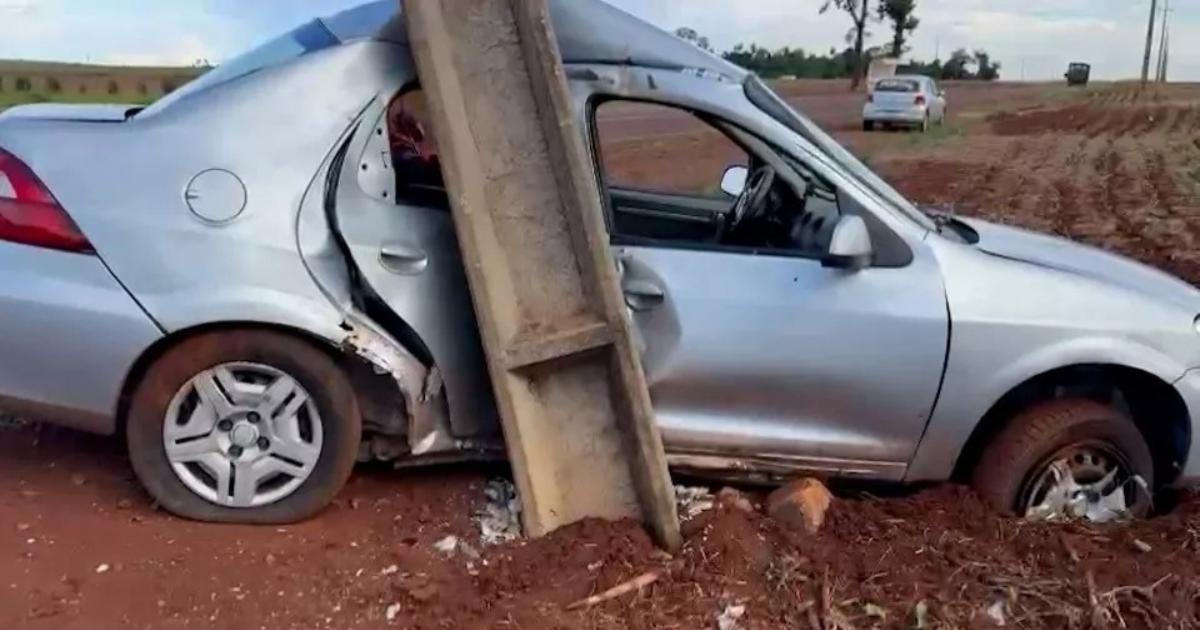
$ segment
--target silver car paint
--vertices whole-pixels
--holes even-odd
[[[388,306],[418,333],[433,355],[447,390],[452,430],[455,434],[474,437],[498,435],[499,422],[470,295],[449,207],[424,207],[397,201],[385,119],[388,99],[380,97],[365,113],[363,126],[348,148],[350,158],[345,161],[338,183],[336,203],[340,230],[366,283],[387,300]]]
[[[660,70],[591,65],[599,79],[572,82],[581,105],[594,93],[633,94],[714,113],[809,164],[893,230],[913,250],[914,263],[903,269],[874,269],[839,276],[786,257],[738,262],[736,279],[728,254],[625,248],[630,273],[663,283],[675,308],[638,321],[672,448],[703,452],[688,461],[714,466],[756,458],[782,460],[784,468],[814,467],[891,478],[945,478],[979,419],[1005,392],[1050,369],[1084,363],[1127,364],[1175,385],[1195,418],[1200,409],[1200,341],[1191,320],[1200,309],[1196,291],[1164,282],[1123,259],[1098,265],[1075,246],[994,230],[992,244],[963,245],[929,233],[828,157],[748,102],[738,83],[745,73],[600,4],[560,0],[553,3],[565,57],[576,60],[631,60]],[[121,382],[137,355],[161,335],[135,300],[170,334],[215,323],[260,322],[292,327],[336,344],[344,341],[350,289],[322,211],[330,157],[371,123],[368,112],[400,89],[410,65],[397,18],[375,26],[389,42],[357,41],[195,93],[186,92],[126,123],[111,124],[13,118],[0,121],[0,145],[30,164],[68,208],[134,299],[121,298],[94,257],[76,268],[13,248],[52,277],[83,274],[77,285],[100,287],[110,306],[80,305],[55,290],[74,286],[51,279],[34,293],[27,279],[0,281],[0,304],[34,298],[78,311],[73,330],[37,328],[47,315],[33,306],[7,313],[28,336],[0,335],[2,356],[40,356],[28,374],[0,371],[0,391],[11,397],[110,415],[89,429],[111,429]],[[365,235],[351,224],[357,261],[395,310],[449,316],[464,288],[448,273],[438,301],[418,305],[398,277],[387,276],[376,254],[389,234]],[[235,172],[248,189],[246,210],[235,220],[217,227],[192,216],[182,195],[190,178],[211,167]],[[396,228],[420,224],[417,209],[397,206],[395,218],[381,216],[382,207],[358,198],[338,211],[343,221],[359,209]],[[689,311],[697,305],[749,309],[724,338],[721,319]],[[78,365],[94,367],[68,392],[32,382],[36,376],[70,381]],[[97,308],[111,314],[100,341],[83,331]],[[936,394],[946,347],[946,312],[953,323],[941,394]],[[725,296],[706,293],[713,274],[731,284]],[[743,386],[758,387],[755,407],[737,395]],[[1195,479],[1200,466],[1192,454],[1183,476]],[[774,314],[755,311],[753,305],[800,310]],[[44,353],[50,338],[70,356]],[[813,302],[802,297],[805,287],[829,300]],[[709,392],[719,386],[731,394],[714,402]],[[793,383],[815,399],[799,396],[783,386]],[[827,319],[810,323],[797,312]],[[463,345],[477,332],[463,329]]]
[[[162,337],[162,333],[96,257],[0,243],[0,358],[0,405],[44,416],[59,423],[90,430],[106,429],[111,423],[126,370],[145,349]]]
[[[1189,369],[1200,364],[1200,338],[1192,322],[1200,310],[1200,293],[1185,284],[1128,260],[1076,243],[975,220],[967,220],[981,232],[978,246],[961,245],[936,237],[930,239],[945,278],[954,333],[942,395],[925,436],[907,474],[909,480],[944,479],[950,475],[958,455],[978,420],[1006,393],[1035,376],[1063,367],[1092,364],[1129,366],[1155,376],[1165,383],[1174,383]],[[1189,407],[1197,402],[1183,389],[1180,393]]]
[[[906,225],[915,260],[908,267],[851,273],[825,268],[815,259],[648,247],[615,247],[626,285],[652,286],[665,293],[661,304],[635,308],[633,319],[646,349],[645,370],[666,446],[671,453],[763,457],[829,473],[899,479],[933,410],[945,360],[949,329],[944,290],[935,258],[922,239],[922,232]],[[739,86],[714,86],[711,80],[670,71],[648,70],[618,71],[594,65],[595,80],[573,82],[581,128],[592,126],[590,99],[614,97],[633,99],[710,114],[780,145],[795,157],[810,163],[806,143],[747,102]],[[870,202],[846,185],[861,204]],[[853,346],[836,342],[854,338]]]

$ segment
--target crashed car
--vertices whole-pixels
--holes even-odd
[[[90,431],[122,435],[138,478],[161,505],[182,516],[211,521],[278,523],[307,518],[332,500],[358,460],[388,460],[404,465],[461,461],[499,452],[503,441],[449,208],[429,139],[394,128],[412,111],[395,108],[420,90],[397,1],[383,0],[302,26],[213,70],[145,109],[19,106],[0,116],[0,395],[7,410]],[[696,194],[663,194],[620,186],[595,157],[611,240],[670,465],[677,471],[770,480],[803,474],[897,482],[968,479],[997,510],[1029,516],[1102,520],[1147,513],[1155,491],[1196,481],[1200,470],[1193,420],[1200,412],[1200,294],[1184,282],[1132,261],[1053,237],[918,208],[890,187],[757,77],[599,1],[558,0],[551,10],[582,132],[595,152],[598,103],[656,104],[737,145],[746,157]]]

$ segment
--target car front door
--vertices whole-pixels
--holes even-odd
[[[592,130],[592,145],[609,205],[611,238],[659,424],[672,462],[684,466],[825,471],[832,474],[901,479],[935,403],[947,349],[948,321],[943,287],[935,260],[918,242],[892,241],[912,250],[903,262],[854,272],[829,268],[809,252],[723,248],[714,234],[697,230],[689,218],[679,219],[679,231],[629,232],[645,225],[619,219],[648,195],[657,195],[661,220],[702,215],[718,204],[723,160],[744,164],[747,151],[772,151],[762,144],[746,148],[732,135],[680,110],[671,100],[672,84],[706,79],[662,72],[643,82],[635,80],[623,83],[655,86],[646,92],[625,91],[622,95],[659,106],[619,125],[620,110],[591,98],[616,82],[575,83],[582,125]],[[839,213],[865,211],[853,192],[838,190],[835,199],[822,201],[826,219]],[[666,122],[684,113],[687,123]]]

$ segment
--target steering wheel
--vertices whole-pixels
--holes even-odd
[[[776,175],[775,171],[769,166],[762,166],[752,173],[746,186],[731,207],[722,237],[726,236],[732,233],[750,219],[757,218],[765,211],[767,198],[773,187]]]

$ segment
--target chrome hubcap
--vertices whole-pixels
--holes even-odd
[[[1066,448],[1051,458],[1030,484],[1025,505],[1025,515],[1029,518],[1054,521],[1079,520],[1101,523],[1130,518],[1129,504],[1138,488],[1132,487],[1134,480],[1123,459],[1109,448],[1102,446],[1079,446]]]
[[[170,403],[164,423],[163,438],[165,452],[177,477],[194,493],[218,505],[239,508],[259,507],[281,500],[296,491],[312,473],[320,457],[323,438],[323,428],[319,413],[308,392],[290,375],[269,366],[253,363],[227,363],[202,372],[194,377],[179,390]]]

